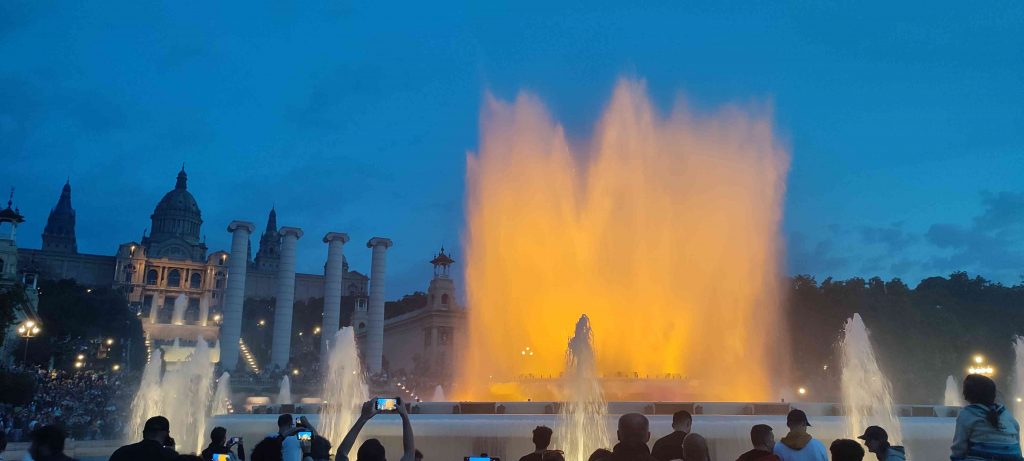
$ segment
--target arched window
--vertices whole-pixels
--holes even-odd
[[[173,269],[168,273],[167,282],[167,286],[172,287],[181,287],[181,272],[177,269]]]
[[[441,295],[441,304],[443,305],[447,305],[449,301],[449,297],[447,293]]]
[[[147,272],[146,284],[149,285],[156,285],[158,280],[158,272],[154,269],[152,269]]]
[[[199,289],[201,286],[202,278],[200,274],[198,273],[194,273],[191,275],[190,286],[191,288],[195,289]]]
[[[225,276],[223,272],[217,272],[215,276],[215,288],[218,289],[223,289],[225,284]]]

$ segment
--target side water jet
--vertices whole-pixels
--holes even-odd
[[[184,325],[184,316],[189,303],[188,298],[185,294],[181,294],[175,298],[173,306],[171,323],[177,325]]]
[[[608,410],[598,378],[591,327],[588,316],[582,315],[576,324],[573,337],[569,340],[563,377],[563,390],[564,400],[559,412],[557,423],[557,437],[556,442],[563,450],[566,461],[585,461],[595,449],[608,447],[609,437],[606,425]]]
[[[336,334],[328,358],[328,369],[324,381],[324,387],[322,395],[323,408],[319,425],[320,432],[329,440],[335,443],[340,442],[359,415],[362,403],[369,399],[368,390],[358,352],[353,327],[342,327]]]
[[[225,371],[221,375],[217,381],[216,388],[211,405],[210,415],[228,414],[230,409],[231,392],[230,385],[230,374]]]
[[[293,403],[292,398],[290,386],[290,379],[287,374],[282,377],[280,384],[279,391],[276,402],[279,405],[288,405]]]
[[[436,385],[432,398],[432,402],[443,402],[447,401],[445,394],[441,385]]]
[[[944,395],[943,405],[949,407],[958,407],[962,405],[962,400],[957,380],[953,375],[949,375],[946,381]]]
[[[896,446],[903,441],[901,424],[895,410],[891,385],[879,368],[874,351],[869,338],[869,333],[860,315],[855,313],[846,323],[844,329],[844,336],[840,344],[842,369],[841,380],[841,392],[848,433],[858,435],[862,433],[866,427],[873,425],[881,426],[888,432],[890,441]]]
[[[154,351],[149,362],[144,369],[142,381],[131,406],[131,418],[126,427],[125,439],[133,442],[139,440],[146,419],[159,415],[165,416],[170,422],[170,430],[177,442],[177,450],[181,453],[193,453],[201,451],[206,435],[206,420],[209,415],[211,399],[213,395],[212,386],[214,364],[211,361],[209,346],[201,337],[189,358],[172,369],[168,368],[161,377],[161,369],[163,365],[162,351],[158,349]]]
[[[1013,387],[1013,394],[1007,401],[1012,403],[1011,407],[1018,420],[1024,417],[1024,337],[1020,336],[1015,336],[1013,346],[1015,357],[1014,372],[1012,385]],[[1024,441],[1024,432],[1021,436],[1022,443]]]

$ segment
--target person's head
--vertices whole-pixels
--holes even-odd
[[[148,440],[153,440],[161,443],[162,445],[166,443],[169,437],[169,421],[164,416],[155,416],[150,418],[145,422],[143,430],[143,439]]]
[[[683,459],[690,461],[710,461],[709,452],[705,438],[699,434],[690,432],[684,439],[682,447],[683,449]]]
[[[597,449],[589,456],[588,461],[601,461],[607,459],[612,456],[612,452],[606,449],[601,448]]]
[[[547,449],[550,443],[553,432],[552,429],[545,426],[538,426],[533,430],[532,440],[537,450],[542,450]]]
[[[277,423],[278,427],[281,432],[292,428],[294,423],[293,418],[291,414],[281,414],[278,418]]]
[[[773,430],[770,426],[763,424],[758,424],[751,427],[750,437],[753,447],[769,451],[773,450],[775,442]]]
[[[996,386],[994,381],[986,376],[978,374],[970,374],[964,379],[963,386],[963,396],[966,401],[971,404],[979,404],[989,406],[994,404],[996,395]]]
[[[617,437],[620,442],[629,443],[641,443],[645,444],[650,440],[649,421],[644,415],[636,413],[629,413],[621,416],[618,421]]]
[[[31,443],[29,448],[29,452],[34,460],[62,454],[64,449],[66,435],[62,429],[52,425],[46,425],[35,429],[31,432],[30,437]]]
[[[418,449],[416,449],[414,453],[414,457],[415,461],[422,461],[423,457],[423,453]]]
[[[888,434],[884,429],[878,426],[870,426],[865,430],[864,434],[858,437],[859,439],[864,441],[864,445],[868,448],[868,451],[872,453],[878,453],[887,449],[889,446]]]
[[[372,438],[362,443],[357,452],[356,461],[386,461],[386,457],[385,448],[378,439]]]
[[[832,457],[832,461],[862,461],[865,455],[864,449],[856,441],[848,439],[840,439],[834,441],[830,446],[830,452]]]
[[[692,428],[692,415],[687,411],[681,410],[673,413],[672,428],[676,431],[690,432]]]
[[[212,444],[216,446],[221,446],[225,445],[227,436],[226,428],[218,426],[211,430],[210,436]]]
[[[804,411],[797,409],[792,409],[787,416],[787,427],[792,431],[806,431],[807,427],[811,426]]]

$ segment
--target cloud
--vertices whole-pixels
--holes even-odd
[[[940,270],[973,270],[992,278],[1005,280],[1015,277],[1024,267],[1024,253],[1021,249],[1024,242],[1021,236],[1024,229],[1024,194],[1012,192],[989,193],[984,192],[981,200],[983,209],[970,225],[947,223],[938,223],[931,226],[925,234],[927,241],[939,249],[946,250],[947,254],[932,258],[928,266]]]
[[[865,226],[860,229],[860,235],[864,242],[871,244],[876,244],[884,246],[887,251],[894,252],[903,251],[918,240],[917,236],[902,230],[903,223],[894,223],[887,227],[879,227]]]
[[[833,274],[841,271],[847,267],[850,262],[849,258],[835,253],[836,245],[833,240],[826,239],[813,242],[800,232],[794,232],[790,234],[788,252],[789,272],[795,274]]]

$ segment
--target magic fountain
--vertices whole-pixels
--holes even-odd
[[[489,97],[483,109],[479,152],[467,156],[466,227],[464,245],[469,323],[458,379],[444,392],[465,402],[415,403],[413,414],[417,448],[433,459],[455,459],[484,452],[507,460],[532,451],[530,432],[537,424],[555,428],[553,446],[566,451],[566,459],[584,460],[595,447],[610,448],[618,415],[629,412],[648,413],[654,438],[670,432],[671,411],[684,408],[695,414],[695,429],[708,439],[714,459],[732,459],[748,449],[751,425],[771,424],[779,438],[785,431],[785,412],[795,407],[810,414],[815,436],[825,441],[858,435],[851,433],[867,424],[884,423],[916,460],[945,458],[953,424],[944,407],[913,408],[893,404],[889,385],[875,358],[868,333],[859,315],[848,321],[842,346],[844,403],[779,402],[788,384],[785,361],[777,355],[788,343],[780,305],[781,215],[789,157],[774,133],[769,111],[729,107],[711,114],[697,114],[680,103],[666,116],[654,110],[642,83],[623,80],[616,89],[590,140],[571,141],[537,98],[524,93],[508,104]],[[309,417],[337,445],[367,395],[352,330],[342,330],[332,347],[322,414]],[[247,437],[258,437],[274,427],[272,415],[218,415],[215,422]],[[397,451],[402,427],[397,417],[380,414],[362,431]]]

